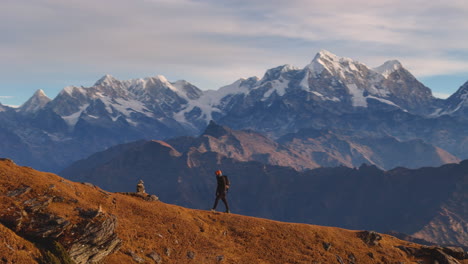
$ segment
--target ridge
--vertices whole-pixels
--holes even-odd
[[[402,65],[398,60],[391,60],[387,61],[382,65],[372,69],[385,77],[386,78],[388,78],[390,74],[404,67]]]

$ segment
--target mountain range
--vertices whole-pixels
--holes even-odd
[[[382,232],[396,231],[439,244],[468,246],[468,223],[466,191],[468,161],[463,161],[459,164],[450,164],[435,168],[408,169],[400,167],[387,171],[381,170],[375,166],[363,165],[358,168],[338,167],[299,171],[292,168],[303,164],[302,153],[266,140],[260,136],[242,138],[254,132],[233,131],[212,123],[204,134],[197,138],[181,138],[168,141],[140,141],[116,146],[77,162],[60,173],[64,177],[77,181],[95,184],[109,191],[127,192],[133,183],[143,179],[148,189],[157,194],[163,201],[197,209],[209,209],[212,204],[216,187],[214,171],[221,168],[230,178],[231,184],[229,198],[231,210],[241,214],[291,222],[298,222],[341,227],[349,229],[370,229]],[[259,146],[254,154],[250,145]],[[276,147],[272,155],[266,154]],[[257,144],[252,141],[264,141]]]
[[[381,66],[372,68],[351,59],[339,57],[327,51],[321,51],[302,69],[286,65],[267,70],[262,78],[253,77],[242,79],[215,91],[204,91],[186,81],[170,82],[162,76],[120,81],[107,74],[90,87],[65,87],[52,101],[40,89],[19,108],[0,106],[0,137],[3,142],[0,155],[11,158],[22,164],[49,171],[59,171],[75,161],[114,145],[142,139],[156,139],[163,140],[179,136],[198,136],[212,120],[237,130],[250,129],[275,140],[287,135],[315,130],[338,131],[343,135],[380,138],[392,137],[401,142],[418,140],[449,153],[459,159],[468,158],[468,122],[465,117],[468,85],[463,85],[456,93],[446,100],[434,98],[430,90],[422,84],[397,61],[387,61]],[[370,163],[386,168],[405,164],[398,163],[384,164],[372,161]],[[352,162],[344,161],[339,163],[350,167]],[[318,166],[328,166],[337,164],[324,162]]]

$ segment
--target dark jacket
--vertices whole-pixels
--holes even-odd
[[[225,193],[227,190],[229,185],[229,181],[227,177],[228,176],[222,175],[220,176],[216,176],[217,182],[217,188],[216,192],[219,193]]]

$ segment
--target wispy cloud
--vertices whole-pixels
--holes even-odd
[[[14,98],[14,96],[0,96],[0,99],[9,99]]]
[[[468,2],[460,0],[435,1],[407,0],[382,0],[378,1],[356,0],[347,1],[337,0],[258,0],[254,1],[240,0],[227,1],[211,0],[74,0],[70,1],[52,0],[24,0],[3,2],[0,12],[0,79],[14,83],[19,77],[34,82],[34,78],[55,78],[62,72],[112,73],[137,77],[149,71],[179,78],[197,78],[202,88],[216,88],[242,77],[262,74],[265,69],[287,63],[301,67],[306,65],[320,49],[327,49],[340,55],[357,59],[371,66],[377,66],[389,59],[398,59],[417,76],[468,73],[468,34]]]

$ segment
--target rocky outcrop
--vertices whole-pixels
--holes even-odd
[[[363,231],[359,233],[358,234],[358,235],[366,244],[370,246],[374,246],[378,245],[380,240],[382,240],[382,236],[378,233],[373,231]]]
[[[428,258],[433,259],[434,263],[447,264],[460,264],[459,260],[463,260],[468,258],[467,254],[462,248],[446,247],[424,247],[418,248],[403,246],[398,246],[396,247],[403,251],[409,256],[420,258]]]
[[[115,232],[117,224],[117,218],[114,216],[108,216],[101,214],[96,217],[88,221],[84,221],[79,224],[73,229],[73,233],[82,231],[81,232],[78,238],[68,245],[69,250],[68,251],[72,259],[77,263],[93,263],[101,260],[108,255],[113,253],[119,249],[121,245],[121,241]]]
[[[35,192],[30,186],[20,186],[0,196],[2,202],[11,204],[6,213],[0,214],[0,222],[22,236],[48,247],[50,243],[60,243],[65,249],[69,256],[75,263],[80,264],[97,262],[120,248],[121,241],[115,232],[117,224],[117,219],[115,216],[103,213],[99,210],[75,208],[78,213],[77,218],[65,217],[58,214],[48,208],[53,203],[62,203],[67,202],[68,206],[73,206],[73,201],[66,201],[64,197],[54,196],[46,194],[29,197],[27,194]]]

